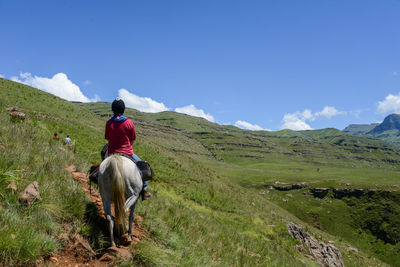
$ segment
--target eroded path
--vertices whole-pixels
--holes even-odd
[[[94,266],[98,267],[109,266],[114,266],[114,260],[118,258],[123,258],[127,259],[132,257],[132,254],[128,246],[120,246],[112,248],[105,248],[99,253],[94,252],[86,238],[76,233],[71,233],[72,227],[65,224],[64,228],[65,232],[59,237],[64,241],[65,247],[57,254],[52,255],[44,261],[44,265],[65,266],[71,266],[75,267],[86,266]],[[101,197],[99,191],[93,185],[90,191],[88,180],[88,175],[84,173],[76,171],[75,166],[72,165],[65,168],[68,172],[70,172],[73,179],[78,182],[89,198],[92,203],[96,206],[97,212],[99,219],[103,222],[101,226],[104,236],[108,236],[108,235]],[[142,219],[140,216],[135,214],[131,237],[132,241],[130,245],[136,245],[146,235],[146,231],[142,229],[141,223]]]

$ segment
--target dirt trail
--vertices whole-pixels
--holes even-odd
[[[132,257],[129,247],[121,246],[117,248],[110,248],[106,249],[99,254],[95,253],[90,246],[88,241],[83,237],[78,234],[70,234],[71,227],[66,224],[65,231],[61,237],[65,241],[66,245],[61,252],[52,255],[48,258],[44,260],[43,265],[52,265],[64,267],[69,266],[75,267],[86,266],[94,266],[98,267],[109,266],[114,266],[113,259],[117,257],[127,258]],[[93,185],[90,193],[88,181],[88,175],[84,173],[76,171],[75,166],[72,165],[65,168],[71,175],[74,180],[78,181],[81,187],[86,193],[90,199],[91,202],[96,206],[98,215],[104,220],[103,232],[104,236],[108,236],[102,202],[99,192]],[[135,214],[132,232],[131,236],[133,245],[137,244],[146,235],[146,231],[142,229],[141,224],[142,219],[141,216]]]

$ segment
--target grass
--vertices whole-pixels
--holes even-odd
[[[353,253],[346,249],[353,243],[341,235],[339,223],[336,232],[327,228],[318,229],[313,222],[307,220],[293,210],[271,195],[263,195],[264,185],[273,180],[292,181],[309,180],[316,183],[341,183],[349,180],[352,184],[369,186],[375,183],[375,177],[381,177],[385,187],[397,182],[398,166],[384,159],[400,160],[398,149],[378,140],[347,136],[333,129],[315,132],[250,132],[227,126],[220,126],[201,119],[175,113],[146,114],[133,110],[127,110],[127,115],[133,117],[139,139],[134,145],[134,150],[141,158],[150,162],[156,173],[156,179],[149,184],[154,196],[151,201],[140,202],[136,210],[143,218],[144,227],[149,231],[147,237],[134,247],[135,257],[132,261],[118,263],[127,266],[134,264],[149,266],[163,265],[196,266],[294,266],[313,266],[312,261],[299,253],[294,246],[298,243],[287,234],[286,225],[290,220],[306,226],[307,231],[325,242],[333,240],[342,253],[346,266],[384,266],[383,262],[376,258],[374,252],[369,250]],[[73,225],[75,230],[91,238],[91,243],[96,249],[102,246],[101,236],[96,227],[94,210],[77,185],[62,168],[72,163],[85,172],[90,163],[100,161],[99,151],[104,144],[103,134],[106,117],[98,116],[109,113],[109,104],[103,103],[73,104],[27,86],[0,79],[1,149],[0,169],[2,182],[1,193],[0,229],[14,229],[1,232],[0,262],[9,265],[31,263],[63,246],[58,237],[65,223]],[[19,190],[33,180],[38,180],[43,201],[35,203],[28,209],[19,204],[15,194],[5,188],[10,180],[16,180]],[[58,132],[62,140],[68,132],[76,144],[76,153],[60,151],[59,144],[50,140],[54,132]],[[25,122],[10,124],[5,107],[18,105],[27,115]],[[304,209],[315,208],[318,216],[317,204],[308,199]],[[20,238],[32,236],[32,243],[20,242]],[[35,225],[28,229],[31,233],[24,232],[24,225]],[[12,250],[22,252],[12,254]]]
[[[63,169],[68,164],[73,160],[72,152],[63,152],[59,149],[59,144],[50,143],[40,130],[27,123],[11,123],[3,107],[0,116],[0,159],[0,201],[1,205],[0,220],[0,261],[7,265],[18,265],[31,264],[61,247],[61,243],[57,239],[58,234],[62,231],[61,224],[65,222],[73,224],[80,223],[84,209],[85,198],[82,192]],[[19,203],[17,193],[33,181],[38,181],[40,193],[43,200],[39,202],[34,202],[29,208]],[[18,191],[7,189],[7,185],[12,181],[16,184]]]

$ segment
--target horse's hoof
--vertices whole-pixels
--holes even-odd
[[[120,243],[124,245],[129,245],[132,241],[132,240],[129,234],[125,234],[123,235],[122,235],[120,239]]]

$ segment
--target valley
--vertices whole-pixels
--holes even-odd
[[[334,244],[342,254],[345,266],[396,266],[400,262],[399,223],[400,148],[384,141],[366,136],[355,136],[332,128],[312,131],[298,131],[284,130],[275,132],[242,130],[233,126],[219,125],[199,118],[173,112],[146,113],[127,108],[125,115],[133,119],[139,140],[133,146],[135,153],[152,165],[156,175],[150,186],[154,196],[151,200],[139,203],[137,209],[147,236],[130,248],[135,257],[126,261],[117,261],[121,266],[138,265],[220,266],[224,265],[257,266],[308,266],[317,265],[307,255],[307,251],[297,251],[298,242],[288,234],[287,225],[290,221],[301,225],[321,242]],[[110,103],[71,103],[31,87],[0,78],[0,151],[1,155],[0,166],[1,181],[0,196],[0,262],[6,265],[18,265],[33,264],[38,260],[60,250],[64,246],[59,237],[65,224],[73,225],[73,231],[87,238],[94,251],[104,251],[108,240],[95,223],[89,210],[90,202],[77,184],[63,168],[73,163],[79,171],[86,172],[92,163],[100,162],[100,150],[104,144],[104,125],[110,114]],[[39,182],[39,189],[43,200],[35,203],[28,209],[18,203],[17,194],[6,188],[12,180],[20,190],[35,179]],[[55,132],[62,136],[69,134],[76,144],[73,150],[62,150],[63,145],[50,140]],[[23,122],[11,123],[7,108],[17,106],[27,116]],[[375,190],[375,194],[347,195],[341,198],[334,197],[334,190]],[[304,187],[288,190],[275,190],[276,185],[303,184]],[[322,198],[313,196],[314,188],[329,188],[328,193]]]

